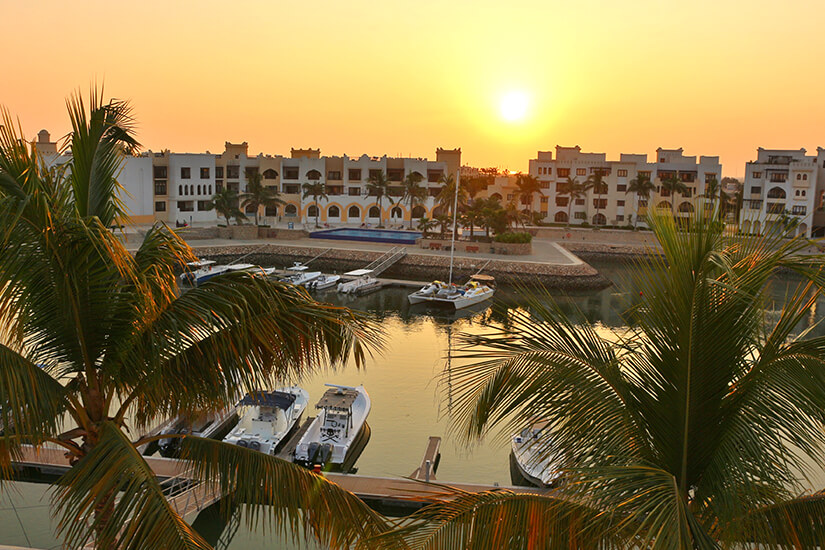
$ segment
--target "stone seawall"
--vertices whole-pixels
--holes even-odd
[[[587,242],[564,241],[557,243],[584,261],[592,260],[607,261],[624,261],[636,258],[647,258],[651,255],[652,249],[650,246],[635,244],[614,244]]]
[[[522,262],[515,260],[496,260],[491,261],[484,269],[484,273],[495,277],[497,282],[503,284],[537,284],[552,288],[572,290],[600,289],[612,284],[592,267],[585,263],[572,266],[564,266],[535,262]],[[196,245],[192,247],[199,258],[215,260],[220,263],[234,261],[247,254],[242,261],[266,266],[287,267],[296,262],[307,262],[320,252],[317,248],[278,245],[258,246],[243,245],[214,247],[200,247]],[[410,254],[380,275],[389,278],[427,281],[435,279],[447,279],[449,272],[449,256],[442,256]],[[341,273],[363,267],[380,257],[383,253],[354,250],[330,249],[322,256],[312,261],[311,267],[327,272]],[[454,278],[463,281],[478,271],[487,260],[483,258],[456,257],[454,261]]]

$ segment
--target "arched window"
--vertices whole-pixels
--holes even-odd
[[[341,217],[340,216],[340,210],[337,206],[333,205],[329,207],[328,212],[328,217],[337,218]]]
[[[502,196],[498,193],[494,193],[488,198],[493,199],[494,199],[500,202],[502,201]]]
[[[183,195],[183,186],[179,185],[178,195],[179,193],[179,195]]]
[[[688,202],[683,202],[679,205],[678,209],[680,213],[690,213],[694,212],[694,208],[692,204]]]
[[[348,217],[351,218],[360,218],[360,209],[357,205],[353,205],[349,207],[348,212]]]
[[[256,211],[257,210],[255,206],[248,203],[244,210],[246,214],[254,214]]]
[[[412,217],[416,219],[421,218],[426,216],[426,210],[423,206],[419,205],[418,205],[413,208],[412,213]]]
[[[439,206],[438,206],[433,209],[432,213],[432,217],[435,218],[444,214],[445,213],[443,209]]]
[[[377,206],[372,206],[368,211],[368,217],[371,218],[379,218],[380,216],[380,212]]]
[[[321,177],[321,173],[317,170],[314,170],[314,169],[307,172],[307,179],[314,181],[318,181]]]
[[[767,197],[774,199],[782,199],[786,198],[786,192],[780,187],[772,187],[768,192]]]
[[[289,216],[295,217],[293,216],[297,216],[297,207],[293,204],[287,204],[284,211],[286,216],[291,217]]]
[[[265,216],[269,217],[273,217],[278,215],[278,210],[276,206],[266,206],[265,209]]]
[[[670,210],[672,207],[671,203],[668,201],[660,201],[662,202],[658,203],[657,208]]]
[[[208,187],[208,194],[211,195],[212,195],[212,187],[211,183]]]
[[[402,209],[396,206],[391,211],[391,218],[401,218],[403,217],[403,213]]]
[[[278,177],[278,172],[273,169],[268,169],[263,172],[263,175],[264,179],[277,179]]]
[[[316,205],[310,205],[307,210],[307,215],[311,217],[315,217],[316,216],[320,214]]]
[[[593,225],[606,225],[606,218],[604,214],[598,213],[600,214],[596,214],[593,218]]]
[[[561,211],[556,213],[554,217],[554,221],[558,223],[566,223],[568,220],[568,216],[566,212]]]
[[[202,189],[200,184],[198,184],[197,187],[197,193],[198,195],[202,194]]]

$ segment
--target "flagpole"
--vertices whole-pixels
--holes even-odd
[[[457,229],[457,210],[458,194],[460,182],[460,170],[456,172],[455,187],[454,203],[453,214],[453,227],[451,244],[450,255],[450,262],[449,279],[448,284],[452,285],[453,269],[453,263],[455,244],[455,240]]]

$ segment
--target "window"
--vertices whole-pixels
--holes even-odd
[[[796,175],[796,180],[801,180],[801,178],[802,174],[798,173]]]
[[[240,170],[239,169],[240,167],[236,165],[231,165],[226,167],[226,175],[228,179],[238,179],[239,177]]]
[[[760,186],[754,186],[752,187],[751,188],[751,194],[761,194],[762,190],[762,187]]]
[[[783,172],[776,172],[770,174],[770,181],[773,182],[783,182],[787,180],[787,173]]]
[[[578,206],[585,205],[585,199],[581,198],[577,198],[575,201],[575,205],[580,205]]]
[[[625,201],[623,200],[618,200],[617,203],[617,207],[624,207],[625,205]]]
[[[574,215],[574,219],[580,219],[585,220],[587,219],[586,214],[585,212],[575,212]]]
[[[190,212],[194,211],[194,202],[192,201],[179,201],[178,204],[178,210],[182,212]]]
[[[354,205],[349,207],[348,212],[348,217],[351,218],[360,218],[360,209],[358,206]]]
[[[679,175],[681,181],[685,183],[690,183],[694,182],[696,178],[696,174],[693,172],[680,172]]]
[[[627,185],[623,184],[619,184],[621,185],[617,185],[617,192],[626,192],[627,190]]]
[[[627,177],[628,173],[629,172],[625,169],[621,169],[617,170],[617,176],[620,177]]]
[[[388,169],[387,174],[388,180],[397,182],[402,181],[403,177],[403,169]]]
[[[284,167],[284,179],[297,180],[299,176],[299,167]]]
[[[545,168],[545,174],[548,175],[552,175],[552,167],[549,167]]]
[[[660,192],[661,197],[668,197],[672,194],[671,193],[670,189],[669,189],[662,187],[660,191]]]
[[[361,192],[359,188],[355,187],[352,187],[348,188],[348,195],[351,196],[359,196]]]
[[[785,211],[785,203],[767,203],[767,213],[772,214],[783,214]]]
[[[361,180],[361,170],[359,169],[349,169],[348,172],[348,180]]]
[[[428,170],[427,177],[427,181],[431,183],[440,182],[443,176],[443,170]]]
[[[802,176],[803,181],[807,181],[808,177],[807,179],[807,174],[803,174]]]
[[[341,173],[340,171],[329,171],[328,174],[328,180],[342,180]]]
[[[806,206],[793,206],[792,209],[792,214],[795,215],[806,215]]]
[[[585,176],[586,174],[586,169],[582,168],[577,168],[576,171],[576,175],[579,176]]]
[[[328,212],[328,217],[331,217],[336,218],[340,217],[340,210],[337,206],[333,205],[329,207]]]
[[[557,197],[559,196],[555,197],[555,202],[556,206],[561,207],[567,207],[569,203],[569,197]]]
[[[558,177],[562,178],[569,177],[570,173],[570,169],[566,168],[561,168],[557,169]]]
[[[190,179],[191,169],[188,167],[181,167],[180,172],[181,176],[181,179]]]
[[[646,200],[639,200],[638,203],[638,207],[641,208],[646,208],[647,206],[648,201]]]
[[[159,202],[155,202],[155,211],[158,212],[165,212],[166,210],[166,202],[164,201],[157,201]]]
[[[219,179],[222,179],[224,175],[224,168],[220,166],[217,166],[215,172],[215,177]]]
[[[640,177],[644,179],[648,179],[648,181],[651,177],[651,172],[649,171],[639,171],[638,173],[638,177]]]
[[[806,190],[803,189],[801,192],[802,197],[805,197],[806,195]]]
[[[300,185],[296,184],[287,184],[283,185],[283,192],[286,194],[299,194],[300,192]]]
[[[680,194],[685,198],[690,198],[692,197],[693,189],[694,188],[687,188]]]
[[[782,199],[786,198],[786,192],[782,188],[778,187],[774,187],[769,190],[767,197],[770,198],[782,198]]]
[[[155,182],[155,195],[166,195],[167,193],[167,184],[164,180],[164,182]]]
[[[598,199],[594,198],[593,200],[593,204],[595,208],[597,208],[602,209],[607,207],[607,199]]]
[[[705,183],[709,183],[711,180],[715,180],[717,179],[715,174],[713,173],[705,173]]]
[[[210,177],[210,168],[208,167],[203,167],[201,168],[200,169],[200,179],[209,179]]]
[[[165,166],[154,166],[153,168],[153,172],[154,178],[159,179],[166,179],[167,177],[167,167]]]
[[[800,196],[800,191],[801,190],[797,189],[795,191],[795,196],[798,197]]]
[[[201,201],[197,201],[197,210],[200,211],[206,211],[211,210],[212,206],[212,205],[211,201],[203,200],[199,200]]]
[[[760,172],[753,172],[752,175],[752,177],[756,179],[760,179],[762,177],[762,173]]]
[[[547,204],[548,202],[548,197],[544,196],[541,196],[540,199],[540,203],[543,204]]]
[[[624,220],[624,215],[617,215],[616,217],[616,221],[619,222],[625,221]]]
[[[202,194],[202,190],[201,185],[197,185],[197,194],[200,195]]]
[[[317,170],[314,169],[307,172],[306,177],[308,180],[315,181],[319,181],[323,175]]]
[[[278,211],[277,207],[273,206],[266,206],[265,209],[265,216],[269,217],[273,217],[278,215]]]
[[[749,203],[749,209],[752,210],[760,210],[762,206],[762,201],[760,200],[750,200]]]
[[[379,169],[370,169],[369,172],[368,178],[371,180],[378,178],[380,178],[383,171]]]
[[[276,170],[272,169],[268,169],[263,172],[263,175],[264,179],[277,179],[278,177],[278,173]]]

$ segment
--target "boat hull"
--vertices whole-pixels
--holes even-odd
[[[450,306],[457,310],[465,308],[485,301],[493,297],[494,290],[486,293],[482,293],[472,296],[462,296],[454,299],[435,295],[428,296],[412,294],[408,296],[409,304],[429,303]]]

